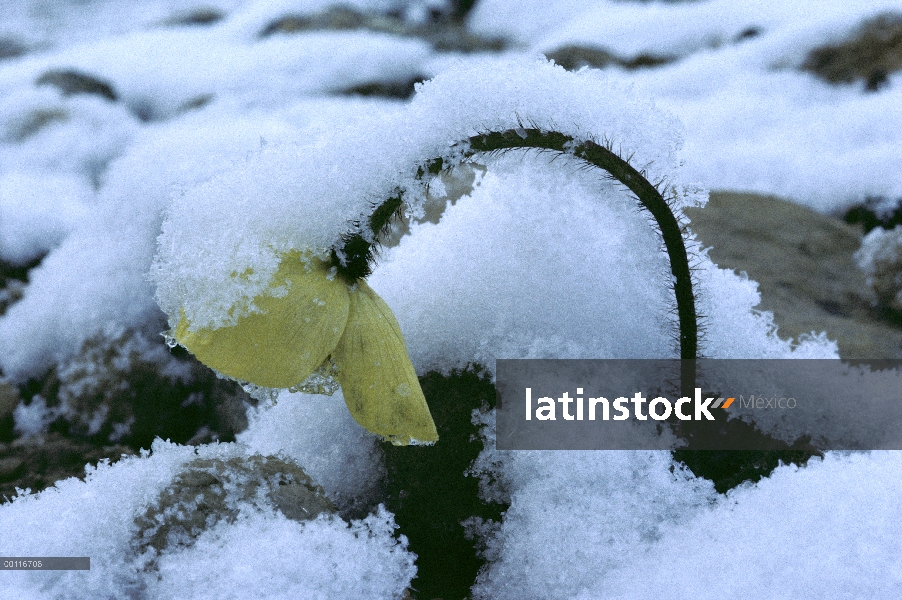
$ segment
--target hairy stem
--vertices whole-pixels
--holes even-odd
[[[468,149],[462,157],[466,159],[478,154],[514,149],[539,149],[569,154],[601,169],[630,190],[641,204],[653,217],[661,233],[673,276],[679,327],[680,359],[695,360],[698,356],[698,322],[687,251],[679,221],[660,192],[646,177],[608,147],[589,141],[575,144],[573,138],[561,133],[530,128],[517,128],[508,130],[477,135],[467,139]],[[358,233],[347,236],[341,250],[333,253],[333,262],[342,276],[349,280],[368,275],[373,257],[373,245]],[[374,235],[380,234],[401,207],[401,196],[398,194],[376,208],[368,224]],[[418,176],[422,177],[427,172],[435,174],[445,166],[442,157],[425,162],[425,168],[419,168]],[[681,381],[684,392],[693,388],[695,379],[694,366],[687,364]]]

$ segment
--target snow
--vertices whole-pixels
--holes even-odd
[[[294,394],[282,391],[275,406],[268,406],[251,412],[249,428],[237,436],[239,442],[264,455],[284,455],[304,466],[305,472],[324,488],[327,495],[340,509],[347,509],[368,498],[378,484],[385,468],[380,461],[381,453],[377,446],[378,437],[358,426],[349,413],[340,390],[331,396]],[[337,470],[334,465],[343,465]]]
[[[38,175],[46,173],[56,176],[64,174],[82,178],[84,183],[96,188],[107,165],[128,145],[136,131],[134,119],[124,107],[94,95],[81,94],[65,97],[56,89],[47,86],[29,87],[8,90],[0,99],[4,116],[0,161],[3,173],[22,172]],[[16,85],[21,87],[21,81],[17,80]]]
[[[75,177],[59,175],[54,177],[41,176],[23,171],[8,173],[0,182],[0,212],[4,217],[0,224],[0,259],[10,264],[21,266],[41,257],[59,245],[77,224],[88,212],[88,201],[92,195],[90,188],[82,181]]]
[[[490,161],[491,169],[472,193],[447,209],[439,224],[421,223],[398,246],[383,254],[380,266],[370,279],[374,288],[394,309],[407,339],[410,354],[419,371],[449,371],[475,361],[492,366],[494,358],[668,358],[678,356],[670,341],[677,325],[667,313],[672,303],[672,289],[659,283],[668,268],[654,229],[636,214],[635,200],[613,185],[560,159],[550,164],[550,157],[512,152],[501,159]],[[729,271],[718,269],[700,255],[699,286],[702,290],[719,289],[717,294],[703,294],[700,309],[710,330],[702,349],[705,355],[719,358],[782,357],[794,354],[790,342],[777,338],[770,316],[750,310],[759,300],[755,284]],[[836,351],[825,341],[810,340],[794,352],[830,356]]]
[[[29,273],[23,296],[0,315],[0,376],[16,384],[77,363],[85,341],[136,331],[148,358],[165,351],[159,333],[183,311],[194,326],[221,327],[250,312],[285,251],[327,252],[380,202],[402,190],[409,215],[421,217],[427,192],[441,198],[452,186],[414,177],[426,158],[460,161],[470,135],[525,126],[562,132],[578,140],[607,140],[653,181],[665,179],[677,209],[705,205],[707,188],[776,194],[826,213],[839,213],[871,196],[888,206],[902,197],[898,152],[902,139],[902,73],[871,94],[858,83],[833,86],[798,68],[811,48],[845,39],[865,20],[887,11],[902,12],[900,1],[657,2],[481,0],[468,19],[470,31],[512,40],[498,56],[441,53],[422,40],[362,30],[259,35],[275,19],[324,10],[326,0],[184,2],[109,0],[75,3],[0,0],[0,38],[23,44],[26,54],[0,60],[0,261],[17,267],[44,258]],[[250,426],[235,443],[185,447],[158,440],[143,454],[89,470],[86,481],[71,479],[0,505],[0,556],[92,556],[89,572],[6,572],[0,580],[0,597],[223,597],[400,598],[415,574],[415,558],[384,507],[363,518],[346,516],[377,501],[384,469],[376,439],[352,421],[342,398],[284,393],[249,414]],[[502,523],[482,526],[489,560],[473,591],[478,598],[853,597],[892,598],[898,587],[900,460],[898,452],[830,453],[804,468],[780,467],[771,477],[723,496],[658,452],[495,452],[488,428],[487,449],[472,467],[486,496],[511,502]],[[627,192],[569,156],[513,151],[474,159],[481,167],[472,191],[448,204],[439,222],[416,222],[396,246],[383,250],[369,282],[394,311],[419,374],[508,358],[541,357],[643,358],[676,356],[669,269],[655,230]],[[136,521],[192,459],[243,459],[258,453],[297,462],[337,506],[340,514],[296,523],[265,502],[246,501],[235,521],[211,525],[189,545],[155,555],[135,549]],[[705,356],[720,358],[836,358],[837,346],[819,331],[795,341],[778,338],[772,314],[758,311],[757,283],[717,266],[691,237]],[[676,59],[653,69],[604,68],[569,73],[539,57],[569,44],[603,48],[625,61],[646,54]],[[73,70],[111,86],[117,100],[35,84],[52,70]],[[407,81],[429,76],[409,102],[339,96],[362,83]],[[55,414],[39,396],[14,411],[16,436],[40,436]],[[356,0],[351,7],[404,13],[411,23],[448,3]],[[168,25],[169,19],[201,8],[217,10],[223,18],[208,25]]]
[[[185,193],[170,207],[153,270],[160,305],[173,319],[182,311],[193,327],[222,327],[255,310],[253,298],[262,293],[277,267],[280,255],[294,250],[322,255],[347,232],[349,222],[366,218],[367,211],[391,197],[396,189],[407,190],[410,209],[416,213],[422,203],[422,185],[414,180],[416,166],[433,157],[454,158],[453,144],[463,142],[481,129],[502,130],[517,127],[520,121],[547,129],[556,128],[578,140],[610,138],[641,167],[648,168],[650,179],[674,179],[679,135],[673,121],[626,92],[610,88],[593,72],[570,74],[543,61],[524,64],[484,60],[471,65],[462,63],[424,85],[411,105],[380,120],[372,118],[335,123],[326,140],[302,134],[308,144],[267,144],[241,165]],[[685,204],[699,201],[688,195]]]
[[[811,49],[843,40],[853,34],[862,22],[884,13],[902,13],[902,2],[888,0],[852,4],[841,0],[803,0],[795,2],[736,2],[722,1],[638,4],[608,0],[557,3],[487,0],[478,4],[468,22],[475,31],[505,35],[521,43],[524,53],[548,53],[568,45],[602,48],[624,59],[647,55],[678,58],[674,63],[656,68],[628,71],[615,67],[606,68],[612,79],[632,82],[662,108],[674,112],[686,126],[686,174],[708,188],[753,191],[790,198],[822,212],[840,213],[869,196],[897,200],[902,194],[902,183],[896,174],[898,134],[902,129],[900,74],[890,75],[889,84],[880,94],[865,94],[859,84],[834,87],[798,69]],[[741,33],[754,28],[758,35],[739,40]]]
[[[869,454],[830,455],[801,469],[784,465],[756,486],[740,487],[709,508],[696,512],[684,520],[670,521],[662,529],[660,539],[646,552],[636,552],[624,560],[628,565],[606,581],[596,581],[572,598],[683,598],[691,588],[693,598],[750,597],[895,598],[902,580],[896,557],[900,549],[900,529],[894,513],[899,510],[899,490],[895,482],[900,472],[899,453],[878,452]]]
[[[392,537],[395,526],[391,514],[382,509],[366,518],[349,523],[333,515],[306,522],[289,521],[272,507],[241,498],[240,490],[232,491],[241,510],[233,524],[224,519],[197,538],[193,546],[156,555],[153,550],[136,551],[139,534],[135,519],[155,504],[156,498],[189,461],[200,459],[230,459],[254,454],[245,447],[233,444],[214,444],[196,448],[156,441],[149,453],[123,459],[112,466],[101,463],[96,469],[89,468],[86,482],[70,478],[39,494],[19,496],[0,510],[0,552],[5,556],[90,556],[90,571],[6,571],[0,585],[0,598],[38,597],[49,592],[59,598],[108,597],[208,597],[212,589],[218,597],[244,598],[249,593],[258,598],[326,597],[398,598],[414,574],[413,556],[405,550],[404,543]]]
[[[13,416],[14,420],[14,430],[23,437],[28,437],[35,436],[43,432],[52,420],[56,417],[55,411],[48,409],[45,399],[38,395],[33,398],[31,405],[19,404],[14,410]]]
[[[874,229],[863,238],[861,247],[855,254],[856,263],[858,267],[867,277],[867,285],[873,289],[880,303],[896,310],[902,309],[902,226],[897,226],[892,230],[885,230],[879,227]]]
[[[163,212],[171,193],[183,186],[203,181],[218,170],[230,168],[230,161],[260,144],[260,136],[273,136],[290,129],[285,123],[268,125],[258,120],[251,126],[243,119],[231,119],[229,128],[203,120],[188,119],[176,126],[150,127],[105,174],[105,182],[90,218],[85,218],[62,243],[58,251],[52,253],[30,273],[30,282],[21,301],[13,305],[0,321],[0,365],[7,377],[22,379],[38,375],[52,364],[73,355],[86,340],[116,324],[135,329],[154,328],[153,335],[159,334],[160,313],[153,300],[153,289],[146,276],[155,251]]]
[[[178,555],[162,557],[159,564],[160,580],[149,585],[148,593],[155,598],[177,597],[187,599],[220,598],[306,598],[327,600],[333,598],[371,598],[375,600],[397,598],[414,574],[413,556],[391,537],[394,527],[391,515],[383,510],[349,526],[338,519],[319,519],[302,525],[283,518],[249,518],[230,525],[217,526],[201,536],[194,547]]]
[[[501,600],[518,598],[581,599],[762,597],[895,598],[902,578],[896,559],[900,548],[898,523],[900,452],[829,452],[822,459],[812,458],[806,467],[782,466],[757,484],[746,483],[724,495],[715,494],[707,481],[697,479],[671,463],[668,453],[621,451],[484,451],[473,465],[474,473],[484,475],[481,492],[488,498],[511,501],[500,528],[489,528],[486,553],[491,565],[480,576],[473,590],[475,598]],[[478,416],[491,445],[493,415]]]

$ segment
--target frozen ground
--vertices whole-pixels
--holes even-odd
[[[328,8],[327,0],[0,2],[0,281],[0,371],[6,384],[31,389],[30,402],[13,408],[16,443],[39,440],[52,420],[76,414],[79,391],[104,378],[104,368],[149,364],[174,385],[191,378],[157,336],[184,311],[194,321],[217,327],[251,311],[285,251],[325,252],[375,204],[402,188],[415,216],[428,200],[414,178],[418,161],[453,154],[449,146],[479,131],[536,125],[583,139],[606,139],[653,179],[666,178],[680,208],[704,205],[710,188],[778,195],[831,215],[868,200],[888,210],[902,197],[902,71],[885,64],[836,84],[806,68],[813,50],[852,39],[874,18],[902,20],[902,2],[625,2],[481,0],[464,22],[473,39],[505,39],[505,50],[474,42],[475,53],[437,42],[427,21],[452,8],[436,0],[357,0],[343,4],[374,15],[350,26],[308,18]],[[187,446],[157,441],[148,452],[90,469],[88,475],[0,505],[0,556],[92,556],[91,572],[0,572],[0,598],[138,597],[400,598],[416,573],[415,557],[385,507],[361,518],[350,509],[378,497],[382,466],[377,441],[349,417],[341,398],[282,393],[277,404],[249,411],[250,426],[232,443]],[[762,482],[717,495],[710,483],[675,465],[669,454],[616,452],[498,453],[490,446],[472,469],[485,477],[484,495],[511,505],[500,525],[482,527],[488,562],[472,591],[478,598],[894,598],[902,587],[900,510],[902,459],[897,452],[831,453],[805,467],[783,466]],[[473,191],[447,208],[439,223],[417,222],[397,246],[385,251],[369,282],[395,312],[417,371],[443,372],[504,357],[672,358],[671,289],[653,231],[624,192],[566,158],[514,152],[484,159]],[[776,336],[771,314],[759,312],[756,283],[714,265],[704,252],[698,254],[699,302],[706,319],[705,355],[721,358],[836,357],[836,345],[820,332],[789,341]],[[179,519],[178,511],[160,508],[172,484],[197,465],[226,465],[222,515],[161,547],[149,546],[139,518]],[[265,489],[276,481],[240,468],[256,453],[295,461],[338,511],[312,520],[296,519]],[[66,381],[79,357],[124,333],[132,345]],[[131,423],[102,411],[82,416],[89,430],[127,435]],[[60,405],[50,406],[31,388],[51,371],[61,375]],[[353,95],[354,90],[401,90],[427,78],[411,100]],[[594,61],[605,68],[568,72],[543,60],[543,53],[571,66]],[[430,198],[443,198],[444,182],[430,181]],[[196,511],[204,499],[187,498],[179,511]]]

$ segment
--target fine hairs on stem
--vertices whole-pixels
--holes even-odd
[[[645,173],[634,168],[629,161],[631,157],[623,158],[614,150],[610,139],[599,143],[592,141],[577,142],[570,136],[554,131],[544,131],[534,127],[524,128],[521,122],[519,127],[501,131],[487,131],[471,137],[455,147],[456,152],[447,157],[430,159],[418,167],[417,178],[421,179],[427,174],[437,174],[443,169],[465,161],[476,155],[522,149],[568,154],[584,162],[587,168],[596,167],[603,170],[608,178],[617,181],[631,191],[643,209],[649,212],[661,236],[670,264],[677,311],[679,354],[681,359],[692,361],[698,358],[699,328],[689,255],[683,235],[685,230],[667,200],[660,191],[664,181],[653,184],[646,178]],[[402,207],[402,194],[399,190],[394,196],[375,207],[365,227],[360,223],[354,223],[354,232],[343,237],[341,248],[332,250],[331,260],[339,275],[350,283],[370,273],[376,250],[375,241]],[[694,389],[695,375],[694,364],[687,362],[681,376],[681,387],[684,392]]]

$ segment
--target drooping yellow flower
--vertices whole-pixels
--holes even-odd
[[[235,326],[193,331],[183,314],[175,330],[175,339],[205,364],[227,376],[265,387],[288,388],[300,385],[325,361],[330,360],[337,366],[337,376],[349,411],[360,425],[398,445],[437,442],[438,435],[406,348],[400,328],[390,308],[362,279],[351,287],[340,278],[330,274],[326,264],[315,258],[305,260],[298,251],[284,254],[267,292],[253,300],[261,312],[240,318]],[[287,293],[275,296],[271,292],[287,286]]]

